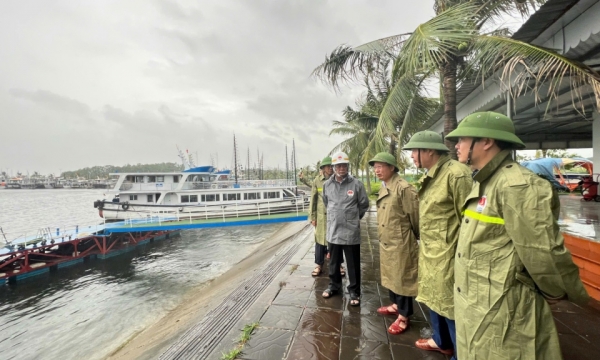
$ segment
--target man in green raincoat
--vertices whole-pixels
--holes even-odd
[[[378,314],[398,316],[396,320],[388,329],[389,334],[398,335],[405,331],[409,325],[409,318],[413,313],[413,299],[417,295],[418,277],[418,244],[417,239],[419,235],[419,207],[417,191],[414,187],[397,174],[398,170],[394,156],[385,152],[378,153],[369,163],[374,169],[374,173],[382,181],[382,185],[377,202],[377,211],[378,233],[380,245],[380,261],[381,281],[383,286],[389,289],[389,296],[392,303],[377,310]]]
[[[442,137],[433,131],[424,131],[414,134],[408,143],[404,146],[403,150],[411,150],[411,157],[417,167],[427,169],[427,173],[420,179],[419,202],[420,223],[419,274],[418,296],[416,300],[428,306],[430,310],[430,317],[433,334],[431,339],[420,339],[414,344],[420,349],[440,352],[447,355],[452,355],[455,349],[456,339],[453,292],[454,278],[454,259],[462,215],[462,206],[472,187],[471,172],[468,167],[450,158],[448,154],[449,150],[444,144]]]
[[[468,165],[474,170],[472,189],[463,206],[464,219],[461,225],[455,260],[455,280],[454,295],[458,358],[462,360],[473,359],[562,359],[558,336],[548,302],[553,302],[564,299],[583,304],[590,299],[579,277],[579,271],[565,246],[557,222],[559,203],[557,195],[549,182],[516,163],[511,156],[512,149],[522,149],[526,145],[516,136],[512,121],[504,115],[492,112],[468,115],[447,137],[458,141],[456,147],[459,161]]]
[[[312,276],[317,276],[321,274],[327,251],[327,242],[326,238],[327,228],[327,213],[326,208],[323,202],[323,184],[330,178],[333,173],[333,169],[331,163],[331,157],[326,157],[321,161],[320,168],[322,175],[318,175],[314,180],[312,186],[310,205],[310,219],[311,223],[315,228],[315,260],[316,266],[312,273]]]

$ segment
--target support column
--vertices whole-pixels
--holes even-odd
[[[593,159],[594,173],[600,173],[600,111],[593,111],[593,129],[592,133],[593,155]]]

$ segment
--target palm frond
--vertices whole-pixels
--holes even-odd
[[[313,70],[311,75],[317,78],[336,89],[343,83],[351,82],[363,76],[388,64],[385,60],[388,60],[396,57],[397,53],[410,34],[400,34],[376,40],[353,48],[347,45],[341,45],[334,49],[331,54],[327,55],[323,63]]]
[[[438,69],[444,64],[450,61],[454,61],[454,58],[460,55],[459,47],[472,41],[477,34],[477,29],[475,25],[477,7],[467,3],[452,7],[433,18],[427,22],[420,25],[406,41],[395,62],[392,77],[396,82],[405,72],[414,74],[431,69]]]
[[[515,97],[528,93],[534,94],[536,103],[540,103],[543,98],[550,102],[558,97],[561,84],[568,83],[573,95],[573,104],[575,108],[576,100],[582,100],[583,93],[579,90],[585,86],[590,86],[594,94],[597,106],[600,107],[600,75],[588,66],[582,63],[566,57],[553,50],[509,38],[497,36],[479,36],[473,45],[474,52],[472,62],[481,78],[485,81],[485,76],[499,70],[502,87]]]

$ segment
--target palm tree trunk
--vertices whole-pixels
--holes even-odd
[[[450,61],[441,68],[441,70],[443,89],[444,111],[444,137],[457,127],[456,104],[456,91],[457,93],[456,81],[457,65],[456,61]],[[450,150],[450,155],[453,159],[457,159],[455,146],[456,142],[445,139],[445,144]]]
[[[389,152],[391,154],[395,156],[396,156],[396,153],[397,143],[394,137],[392,136],[390,143]]]

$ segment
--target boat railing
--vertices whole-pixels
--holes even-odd
[[[88,237],[101,231],[105,228],[105,222],[91,225],[51,225],[35,229],[17,230],[8,232],[0,228],[0,243],[4,242],[4,249],[10,251],[23,250],[43,246],[57,244],[74,240]],[[3,251],[0,251],[1,256]]]
[[[196,182],[187,182],[182,185],[182,190],[209,189],[246,189],[259,188],[282,187],[291,187],[295,185],[293,180],[242,180],[237,182],[233,181]]]
[[[4,242],[4,253],[8,253],[45,246],[56,245],[73,240],[85,238],[101,233],[112,228],[154,227],[158,230],[163,226],[168,226],[175,229],[179,226],[203,222],[217,223],[230,221],[235,218],[239,221],[250,220],[259,220],[267,218],[290,216],[305,216],[308,211],[308,202],[306,196],[298,196],[259,202],[241,201],[237,203],[212,205],[196,205],[157,207],[150,210],[137,210],[132,206],[129,210],[122,213],[126,218],[121,222],[107,223],[105,218],[102,223],[87,225],[51,225],[40,228],[8,232],[0,228],[0,243]],[[0,249],[0,258],[3,254],[2,247]]]
[[[124,222],[114,223],[107,223],[107,228],[124,226],[129,228],[153,226],[173,226],[191,224],[204,221],[217,222],[226,222],[234,219],[241,220],[252,219],[259,220],[276,216],[289,215],[291,214],[296,216],[305,215],[308,210],[308,205],[307,198],[303,196],[272,200],[270,201],[250,202],[246,201],[242,202],[224,205],[187,205],[184,207],[174,207],[146,210],[139,210],[129,211],[125,213],[127,217]]]
[[[139,183],[123,182],[119,188],[120,191],[150,191],[171,190],[175,190],[180,183]]]

